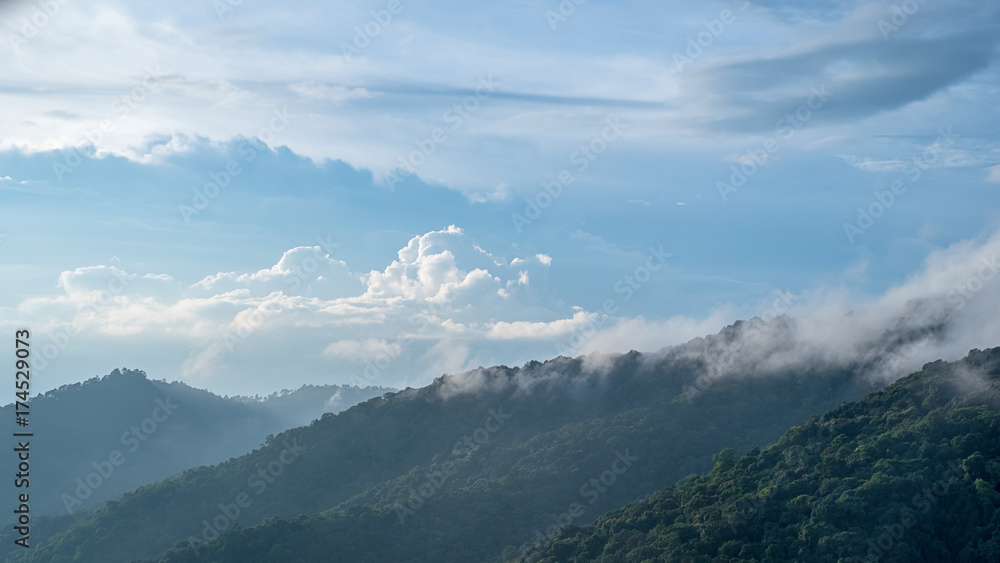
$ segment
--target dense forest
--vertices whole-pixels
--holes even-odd
[[[985,559],[994,547],[990,488],[996,484],[994,394],[1000,351],[974,351],[961,363],[936,362],[886,388],[870,379],[869,361],[850,365],[817,363],[769,370],[747,363],[739,374],[706,381],[713,358],[700,352],[733,340],[745,326],[737,324],[716,335],[653,355],[631,354],[557,359],[511,368],[500,366],[439,378],[427,387],[383,395],[301,427],[270,436],[259,449],[216,465],[195,468],[120,496],[79,514],[35,520],[33,549],[3,553],[9,561],[196,562],[328,561],[333,556],[356,562],[461,563],[472,561],[845,561],[887,541],[880,535],[907,515],[906,535],[893,539],[879,560],[904,560],[916,553],[924,559],[962,546],[970,560]],[[964,485],[927,499],[933,510],[915,496],[936,483],[950,469]],[[940,525],[957,531],[946,538],[928,532]],[[276,397],[243,401],[259,404]]]
[[[764,381],[745,380],[719,386],[689,404],[679,396],[681,380],[669,378],[677,372],[644,372],[639,354],[622,357],[603,383],[604,414],[597,404],[576,403],[571,410],[595,415],[548,421],[544,418],[566,410],[565,395],[539,392],[548,399],[528,410],[524,398],[508,402],[518,408],[494,407],[511,416],[486,442],[471,449],[450,443],[428,464],[415,467],[400,476],[367,488],[323,513],[303,518],[270,520],[256,527],[235,530],[206,545],[177,545],[162,561],[320,561],[332,551],[349,554],[353,562],[409,561],[442,562],[480,561],[499,555],[509,545],[522,543],[564,520],[591,521],[601,513],[687,475],[710,467],[712,454],[725,444],[744,450],[778,436],[792,418],[798,421],[843,397],[864,393],[847,374],[818,375],[807,382],[787,375]],[[534,368],[571,371],[580,360],[563,360]]]
[[[498,557],[509,547],[522,545],[562,522],[587,523],[605,512],[712,467],[712,456],[726,447],[744,452],[778,438],[786,429],[847,400],[857,399],[874,388],[855,366],[830,365],[721,379],[691,391],[707,372],[705,355],[691,353],[731,339],[738,325],[719,334],[652,356],[635,353],[533,362],[518,368],[498,367],[438,378],[432,385],[380,397],[274,437],[252,453],[211,467],[198,468],[126,494],[82,515],[37,520],[38,545],[29,552],[8,554],[16,561],[131,561],[136,559],[253,561],[272,553],[274,560],[324,560],[334,550],[356,561],[475,561]]]
[[[716,455],[713,470],[604,516],[591,526],[565,526],[550,540],[508,559],[519,563],[560,562],[768,562],[943,561],[1000,562],[1000,347],[985,351],[974,350],[961,363],[936,362],[881,391],[834,409],[788,431],[776,444],[738,456],[730,448]]]

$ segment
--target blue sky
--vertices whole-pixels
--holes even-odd
[[[794,296],[793,315],[876,306],[895,294],[945,298],[953,288],[936,282],[940,267],[990,258],[1000,221],[999,1],[819,2],[696,2],[521,1],[484,4],[393,2],[180,2],[166,6],[75,0],[49,6],[25,1],[0,6],[0,235],[0,330],[32,327],[41,357],[39,391],[127,366],[225,393],[254,393],[318,382],[418,386],[444,373],[568,354],[661,349],[772,309],[778,290]]]

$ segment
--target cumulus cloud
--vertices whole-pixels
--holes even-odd
[[[68,295],[85,298],[96,293],[107,292],[118,294],[128,292],[132,293],[159,292],[162,288],[175,287],[174,278],[165,274],[150,274],[140,275],[128,273],[114,266],[94,266],[92,267],[83,267],[70,271],[65,271],[60,274],[57,286],[65,291]]]
[[[335,373],[342,384],[420,385],[439,375],[517,360],[636,350],[652,352],[691,341],[684,349],[706,362],[706,381],[747,370],[772,371],[811,362],[862,366],[873,378],[892,379],[937,358],[959,358],[972,348],[1000,345],[1000,234],[959,243],[929,254],[920,270],[879,296],[860,296],[842,287],[819,288],[795,294],[780,292],[756,306],[721,305],[702,319],[683,316],[664,318],[627,317],[572,306],[554,298],[546,276],[553,259],[543,254],[506,258],[484,249],[457,227],[415,235],[385,267],[360,276],[317,246],[289,249],[274,265],[253,272],[217,272],[187,286],[163,273],[136,274],[111,266],[83,267],[61,273],[53,295],[34,297],[4,311],[4,325],[32,325],[44,335],[39,361],[58,366],[88,365],[81,358],[107,362],[108,356],[138,354],[137,361],[206,385],[255,373]],[[738,324],[722,339],[701,339],[736,319],[756,316],[772,322]]]
[[[211,295],[243,288],[251,288],[257,291],[286,291],[303,294],[318,294],[328,297],[344,297],[356,295],[363,287],[359,276],[352,274],[346,263],[333,258],[319,246],[303,246],[291,249],[285,252],[277,263],[271,267],[252,273],[222,272],[208,276],[195,284],[192,289]]]
[[[164,273],[135,274],[113,266],[83,267],[60,274],[56,294],[24,300],[7,319],[39,326],[36,321],[45,318],[46,332],[98,339],[108,355],[122,349],[123,342],[144,342],[172,342],[172,358],[161,359],[184,378],[204,383],[247,369],[263,369],[285,350],[295,363],[317,369],[359,370],[375,359],[392,363],[406,356],[388,371],[416,378],[463,368],[479,354],[472,350],[488,340],[491,325],[523,319],[542,320],[573,314],[569,307],[547,301],[547,271],[553,260],[544,254],[506,259],[485,250],[455,225],[413,237],[387,266],[359,276],[319,245],[290,248],[272,266],[249,272],[218,272],[186,286]],[[63,345],[50,361],[71,361],[75,350]],[[380,384],[399,383],[384,376]]]
[[[525,258],[518,257],[508,262],[490,253],[469,239],[460,228],[453,225],[444,230],[431,232],[411,239],[406,247],[400,250],[397,258],[382,271],[374,270],[362,277],[368,288],[363,297],[366,302],[392,301],[398,303],[424,303],[432,308],[424,314],[435,316],[438,310],[450,312],[452,320],[476,320],[481,318],[483,312],[509,317],[504,311],[520,301],[530,302],[532,292],[545,289],[543,283],[531,285],[528,280],[544,281],[552,258],[542,254]]]

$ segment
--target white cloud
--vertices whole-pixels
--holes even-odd
[[[581,345],[572,348],[573,353],[584,354],[596,352],[603,353],[610,351],[624,352],[630,350],[636,350],[644,352],[655,352],[666,346],[680,344],[701,336],[714,333],[732,319],[733,312],[730,308],[720,307],[703,319],[695,319],[684,316],[676,316],[663,320],[647,319],[642,316],[609,320],[608,327],[581,341]]]
[[[1000,165],[996,165],[991,167],[987,169],[988,173],[986,179],[987,182],[996,183],[1000,183]]]
[[[426,366],[425,370],[429,375],[434,376],[466,372],[476,367],[476,362],[472,357],[472,352],[467,344],[459,343],[444,337],[422,355],[419,361]]]
[[[867,157],[860,157],[848,154],[838,154],[848,165],[863,171],[873,173],[898,172],[916,169],[922,170],[927,169],[966,167],[980,165],[993,159],[996,152],[989,146],[980,146],[972,141],[966,142],[956,136],[950,131],[941,130],[937,138],[930,144],[913,148],[913,153],[904,159],[878,159]],[[968,147],[962,148],[963,143]]]
[[[364,288],[359,276],[352,273],[345,262],[333,258],[318,246],[301,246],[286,251],[278,262],[271,267],[252,273],[221,272],[207,277],[196,283],[191,289],[203,291],[206,296],[240,288],[251,288],[258,292],[284,291],[288,292],[315,295],[331,298],[354,296]]]
[[[323,351],[323,355],[331,358],[351,360],[357,362],[363,362],[384,353],[394,355],[398,354],[398,344],[390,344],[388,340],[370,338],[363,340],[340,340],[330,343]]]
[[[468,195],[469,199],[474,203],[487,203],[485,202],[498,203],[503,202],[509,199],[514,193],[507,183],[499,183],[493,191],[479,192],[473,192]]]
[[[511,261],[511,266],[516,266],[529,263],[529,261],[534,260],[546,267],[550,266],[552,262],[552,258],[545,254],[537,254],[532,258],[524,259],[516,258]]]
[[[790,307],[770,299],[755,307],[721,306],[702,319],[679,316],[661,319],[611,316],[566,305],[553,296],[545,276],[552,259],[545,255],[505,259],[485,251],[456,226],[413,237],[390,264],[357,280],[345,265],[312,247],[291,248],[271,267],[248,273],[220,272],[187,286],[164,274],[135,274],[110,265],[80,268],[61,273],[56,294],[28,299],[3,312],[1,326],[35,326],[40,350],[60,350],[53,358],[40,355],[53,368],[94,371],[111,355],[206,385],[237,384],[243,378],[282,373],[315,374],[333,373],[339,382],[406,386],[422,384],[441,374],[486,365],[594,352],[654,351],[714,332],[735,319],[787,313],[799,319],[795,330],[770,340],[765,332],[741,341],[739,354],[773,367],[804,361],[845,361],[872,356],[872,346],[889,330],[944,325],[943,339],[919,338],[908,347],[907,364],[883,375],[890,377],[934,358],[958,358],[970,348],[1000,345],[1000,233],[984,240],[969,240],[929,254],[921,270],[880,296],[866,298],[837,287],[813,290],[785,298]],[[319,279],[337,275],[357,283],[353,291],[315,291]],[[284,279],[309,257],[320,267],[303,269],[297,287]]]
[[[553,259],[543,254],[508,261],[483,249],[455,226],[413,237],[390,264],[361,277],[352,273],[345,262],[330,257],[321,247],[290,248],[273,266],[250,272],[219,272],[187,286],[164,274],[134,274],[113,266],[86,267],[61,273],[56,294],[22,301],[9,320],[39,326],[43,318],[53,332],[83,333],[98,340],[105,353],[129,342],[171,341],[184,355],[149,360],[162,362],[187,379],[200,382],[235,376],[240,370],[263,369],[291,345],[295,363],[312,366],[359,366],[388,352],[393,359],[405,353],[409,364],[396,366],[397,375],[417,378],[465,364],[472,356],[470,343],[437,344],[443,339],[458,337],[477,343],[487,342],[490,323],[571,314],[566,306],[547,301],[546,272]],[[59,361],[74,362],[72,350],[59,355]],[[406,351],[399,341],[406,337]]]
[[[589,317],[588,313],[578,310],[571,318],[545,322],[518,321],[510,322],[497,322],[491,324],[487,333],[488,338],[505,340],[516,339],[547,339],[567,335],[587,324]]]
[[[849,165],[860,170],[873,173],[902,171],[906,165],[905,161],[892,159],[888,160],[878,160],[867,157],[863,158],[847,154],[839,154],[838,157],[842,159]]]
[[[357,87],[352,88],[341,85],[327,85],[309,81],[289,85],[289,89],[294,92],[306,98],[316,100],[328,101],[338,105],[346,101],[359,99],[370,98],[376,95],[364,88]]]

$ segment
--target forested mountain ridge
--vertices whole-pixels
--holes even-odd
[[[871,561],[1000,561],[1000,348],[973,350],[962,362],[938,362],[856,402],[845,404],[788,431],[776,444],[739,456],[729,449],[716,456],[714,470],[603,516],[592,526],[563,528],[552,540],[508,560],[520,563],[557,562],[768,562],[791,561],[840,562]]]
[[[31,451],[33,462],[31,507],[33,516],[78,512],[94,504],[193,467],[220,462],[244,454],[259,446],[268,436],[320,417],[325,412],[335,412],[358,401],[385,393],[391,389],[329,386],[310,386],[259,400],[223,397],[182,383],[153,380],[140,370],[117,369],[107,375],[60,387],[30,399],[32,413],[30,430],[35,433]],[[0,426],[14,428],[15,404],[0,407]],[[16,445],[9,433],[1,441],[10,450]],[[325,405],[334,396],[341,402]],[[6,487],[14,495],[13,480]]]
[[[171,561],[327,560],[334,551],[353,561],[477,561],[498,557],[506,549],[514,549],[559,521],[575,503],[585,507],[573,520],[583,523],[691,473],[710,469],[712,455],[727,446],[747,450],[777,438],[788,428],[843,401],[860,397],[873,388],[857,366],[827,365],[768,371],[745,365],[756,377],[727,377],[696,386],[707,374],[703,350],[731,341],[747,325],[739,323],[721,333],[654,355],[590,356],[529,363],[519,368],[495,367],[439,378],[432,385],[381,397],[281,435],[251,454],[212,468],[200,468],[131,493],[79,518],[49,520],[38,524],[43,544],[16,560],[47,561],[56,556],[125,561],[140,558]],[[269,465],[281,472],[262,490],[249,482]],[[291,464],[276,465],[289,447],[306,449]],[[237,514],[231,506],[244,492],[249,496]],[[599,482],[610,470],[616,481],[610,488]],[[632,460],[626,471],[622,471],[622,457]]]
[[[356,562],[468,562],[510,557],[564,523],[585,524],[607,511],[671,485],[684,476],[711,469],[713,455],[728,447],[743,452],[777,439],[787,429],[844,401],[858,399],[879,386],[868,378],[883,359],[869,350],[849,362],[820,361],[767,364],[768,354],[729,354],[730,361],[720,362],[727,349],[744,344],[738,351],[754,350],[746,338],[764,335],[788,357],[790,321],[780,318],[763,329],[750,323],[737,323],[714,335],[654,354],[596,355],[529,363],[520,368],[494,367],[439,378],[427,387],[386,395],[279,435],[252,453],[211,467],[200,467],[125,495],[82,515],[38,520],[34,527],[39,543],[30,551],[4,554],[13,561],[240,561],[328,561],[332,552]],[[909,336],[901,333],[883,338],[893,346],[905,345]],[[870,346],[892,349],[879,340]]]
[[[603,512],[709,466],[719,443],[746,449],[777,437],[786,427],[845,398],[860,396],[871,387],[844,373],[814,373],[800,379],[788,373],[763,380],[748,379],[723,382],[686,402],[682,390],[698,376],[673,363],[646,363],[643,355],[633,353],[617,358],[609,370],[590,379],[583,375],[584,360],[563,358],[514,370],[491,370],[492,378],[541,380],[528,392],[492,381],[493,386],[507,391],[487,393],[464,408],[473,422],[433,449],[433,458],[337,502],[326,511],[303,518],[270,520],[250,529],[228,530],[215,542],[176,546],[161,561],[324,561],[331,551],[357,562],[425,561],[429,563],[479,561],[499,556],[506,548],[526,542],[561,518],[589,521]],[[439,394],[450,386],[447,378],[436,383]],[[504,423],[488,424],[491,409]],[[427,390],[409,392],[415,397],[426,397]],[[480,388],[491,388],[489,376]],[[453,402],[447,411],[459,409]]]

